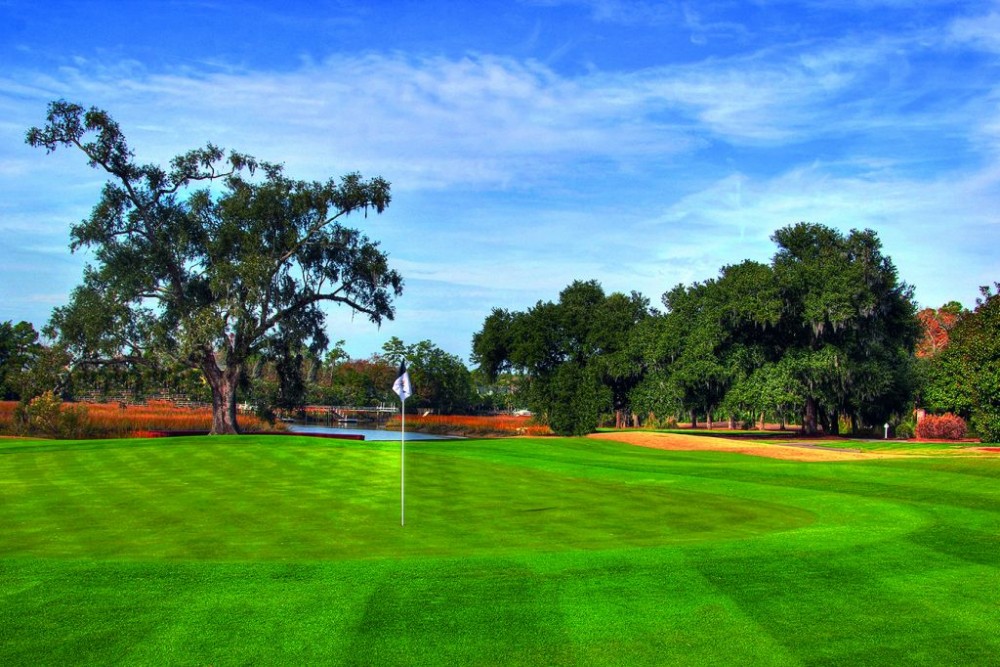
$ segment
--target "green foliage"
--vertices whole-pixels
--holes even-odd
[[[934,412],[952,412],[970,417],[976,400],[972,384],[967,381],[967,363],[961,350],[961,345],[950,345],[933,357],[918,359],[917,365],[922,378],[921,389],[921,405]]]
[[[769,416],[783,421],[804,413],[806,432],[817,432],[821,423],[829,432],[837,432],[842,419],[856,430],[864,424],[880,424],[910,410],[921,372],[912,359],[919,330],[910,286],[900,281],[891,259],[883,254],[880,240],[874,232],[853,230],[847,235],[822,225],[799,223],[774,232],[778,250],[771,265],[750,261],[722,268],[718,278],[672,288],[662,296],[665,314],[651,312],[645,299],[636,294],[605,297],[597,282],[574,283],[561,293],[559,303],[543,302],[520,314],[495,308],[473,340],[474,359],[489,377],[507,369],[527,373],[523,388],[535,411],[554,419],[551,383],[564,363],[592,372],[610,392],[610,404],[598,412],[616,412],[618,424],[628,411],[657,421],[686,412],[693,418],[721,413],[745,423]]]
[[[911,417],[897,424],[894,429],[894,436],[898,439],[910,439],[914,437],[916,433],[916,423],[914,418]]]
[[[936,409],[949,409],[971,417],[971,425],[976,432],[985,442],[1000,442],[1000,294],[994,293],[987,287],[982,287],[982,296],[973,312],[962,312],[950,333],[950,341],[946,350],[928,360],[929,383],[925,391],[929,407]]]
[[[309,403],[325,405],[367,406],[388,403],[398,400],[391,389],[398,367],[382,357],[374,356],[368,359],[354,360],[346,358],[328,358],[319,369],[315,383],[310,386]]]
[[[581,434],[596,428],[601,415],[614,412],[620,417],[629,407],[629,395],[642,379],[641,344],[632,340],[633,332],[650,314],[648,301],[638,293],[606,295],[597,281],[576,281],[560,292],[558,302],[539,302],[527,311],[514,313],[496,309],[485,319],[483,328],[473,337],[473,358],[487,377],[496,378],[501,371],[513,370],[525,376],[518,389],[529,408],[548,423],[556,433]]]
[[[683,405],[681,392],[668,373],[660,370],[654,370],[646,373],[641,381],[629,394],[629,403],[632,411],[644,418],[652,419],[655,424],[667,418],[671,418],[682,411]]]
[[[15,424],[18,432],[24,435],[53,437],[54,438],[76,438],[83,437],[87,428],[87,414],[84,406],[65,406],[59,397],[49,390],[27,402],[22,402],[15,412]]]
[[[569,436],[585,435],[596,430],[603,410],[610,404],[610,391],[588,372],[573,363],[559,365],[550,381],[545,385],[548,395],[545,401],[549,408],[549,426],[556,435]]]
[[[397,368],[400,361],[406,360],[413,387],[414,395],[407,401],[412,407],[432,409],[441,414],[460,414],[468,411],[473,402],[474,386],[471,373],[457,356],[444,352],[427,339],[408,346],[397,337],[393,337],[382,346],[385,358]]]
[[[215,415],[212,432],[236,432],[236,388],[246,363],[258,355],[296,355],[304,347],[317,352],[327,347],[325,304],[344,306],[379,323],[394,316],[392,300],[402,292],[402,281],[376,243],[340,221],[351,213],[383,212],[390,202],[389,183],[380,178],[365,180],[353,172],[337,180],[307,182],[288,178],[282,167],[210,145],[176,156],[167,168],[136,162],[121,130],[106,112],[60,101],[50,103],[46,126],[28,130],[27,143],[51,152],[63,146],[81,149],[91,166],[105,172],[110,178],[90,216],[71,229],[72,249],[90,248],[95,260],[67,305],[56,309],[49,329],[73,355],[75,363],[150,363],[166,359],[201,371],[212,390]],[[289,404],[300,400],[301,390],[294,376],[300,364],[283,358],[280,397]]]
[[[512,367],[511,354],[514,342],[513,340],[515,315],[503,309],[495,308],[485,320],[482,329],[474,334],[472,343],[473,351],[472,360],[490,381],[494,381],[502,372],[507,371]]]
[[[772,264],[785,308],[779,326],[783,350],[798,355],[794,372],[801,383],[804,396],[835,424],[835,416],[843,412],[872,424],[906,408],[913,370],[904,360],[912,355],[920,330],[910,286],[900,281],[892,260],[883,254],[876,232],[852,230],[847,236],[821,225],[801,223],[778,230],[772,238],[780,246]],[[816,425],[807,419],[806,430],[814,430]]]
[[[0,323],[0,400],[17,400],[23,398],[29,399],[36,395],[35,387],[38,383],[33,381],[32,372],[45,348],[40,344],[38,334],[30,323],[22,321],[15,325],[10,321]]]
[[[995,409],[980,409],[974,414],[972,422],[973,427],[981,439],[983,443],[1000,443],[1000,410]]]

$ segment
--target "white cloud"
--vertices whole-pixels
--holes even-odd
[[[776,53],[627,72],[562,76],[538,62],[486,55],[470,55],[460,59],[412,58],[397,54],[332,57],[287,73],[206,69],[151,73],[135,62],[105,63],[85,62],[61,70],[57,76],[16,71],[0,79],[2,96],[37,99],[39,121],[46,101],[60,97],[108,108],[133,138],[141,155],[151,151],[155,160],[208,140],[286,162],[297,174],[336,173],[339,165],[384,174],[403,188],[445,187],[462,184],[507,187],[574,172],[586,159],[617,165],[679,156],[701,148],[708,137],[733,142],[783,142],[843,131],[851,122],[875,122],[864,109],[851,110],[842,101],[883,62],[888,45],[830,47],[807,56]]]
[[[46,75],[0,79],[0,89],[9,92],[31,90],[38,100],[65,97],[108,108],[132,135],[139,134],[144,147],[164,154],[206,139],[247,150],[247,142],[260,157],[279,157],[300,172],[331,169],[333,162],[387,174],[405,187],[437,187],[465,183],[505,186],[572,163],[582,155],[616,162],[647,154],[669,155],[690,149],[693,140],[680,130],[644,120],[645,110],[625,90],[597,79],[565,79],[538,63],[490,56],[470,56],[456,60],[440,58],[411,59],[400,55],[370,55],[362,57],[336,57],[286,73],[216,71],[163,73],[146,72],[132,63],[65,68],[56,82]],[[549,162],[533,160],[543,155]]]
[[[672,285],[713,277],[722,265],[748,258],[768,261],[775,250],[768,236],[779,227],[805,219],[842,228],[873,226],[922,301],[931,305],[965,295],[944,292],[958,284],[978,285],[998,278],[996,261],[977,254],[997,239],[992,213],[1000,201],[997,170],[960,161],[925,138],[1000,149],[1000,95],[985,99],[974,89],[949,98],[908,59],[920,41],[899,35],[861,42],[851,38],[814,44],[780,44],[761,52],[637,70],[565,74],[534,60],[481,54],[452,58],[383,53],[332,56],[282,73],[203,64],[169,71],[147,69],[139,63],[80,60],[58,71],[7,70],[0,75],[0,177],[0,229],[35,236],[21,246],[48,246],[96,202],[101,179],[68,150],[47,157],[22,145],[24,128],[43,121],[46,102],[60,97],[108,109],[123,126],[141,161],[159,162],[207,140],[285,163],[295,177],[322,178],[352,170],[388,177],[397,196],[389,213],[366,225],[408,281],[397,322],[382,328],[408,339],[453,337],[449,350],[463,355],[473,330],[493,305],[522,309],[541,299],[553,299],[572,279],[599,279],[608,291],[639,289],[654,302]],[[988,35],[956,20],[951,39],[986,44]],[[373,327],[340,313],[333,320],[359,336],[382,335]],[[594,4],[610,21],[624,3]],[[689,12],[688,28],[736,29],[706,24]],[[952,258],[944,268],[931,260],[939,250]],[[830,158],[799,148],[821,143]]]
[[[769,236],[778,228],[801,221],[819,223],[842,230],[871,228],[879,234],[886,253],[894,259],[902,279],[917,286],[917,298],[923,305],[938,306],[954,298],[970,304],[978,285],[998,278],[1000,267],[992,250],[1000,225],[993,213],[1000,202],[1000,170],[990,169],[964,174],[950,174],[927,180],[887,177],[876,179],[838,175],[834,165],[816,164],[791,170],[772,179],[755,180],[739,174],[731,175],[675,203],[647,225],[665,230],[681,224],[686,231],[683,244],[665,244],[657,250],[665,261],[692,261],[701,274],[693,279],[711,278],[724,263],[735,263],[747,258],[767,263],[776,250]]]
[[[644,25],[664,23],[678,19],[682,12],[680,7],[676,3],[670,2],[658,2],[642,0],[521,0],[526,4],[542,6],[577,5],[589,10],[592,20],[599,22],[615,23],[627,25]]]
[[[949,37],[956,42],[963,44],[970,44],[980,49],[991,52],[1000,53],[1000,11],[994,10],[984,15],[978,16],[961,17],[953,20],[948,30]]]

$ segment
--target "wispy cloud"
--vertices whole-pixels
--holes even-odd
[[[679,3],[641,0],[521,0],[525,4],[544,7],[565,6],[578,6],[587,10],[594,21],[614,23],[626,25],[646,25],[678,20],[683,14],[683,9]]]
[[[712,277],[720,266],[717,257],[748,258],[768,262],[775,250],[769,236],[779,227],[802,221],[819,223],[843,230],[871,228],[878,232],[888,253],[895,259],[902,278],[918,287],[918,297],[925,306],[938,306],[954,298],[971,299],[978,285],[991,282],[997,269],[990,240],[1000,235],[1000,223],[992,212],[1000,194],[1000,170],[991,168],[924,179],[882,176],[875,178],[842,175],[838,166],[819,163],[790,170],[770,179],[756,179],[735,173],[679,200],[645,225],[651,230],[681,226],[688,231],[683,245],[666,244],[654,249],[665,261],[691,264],[697,280]],[[954,294],[955,285],[965,283],[965,294]]]
[[[997,261],[983,255],[994,247],[997,231],[992,215],[1000,201],[1000,86],[990,78],[1000,49],[997,7],[923,28],[827,35],[771,24],[765,40],[712,5],[578,0],[596,31],[637,30],[660,21],[672,38],[705,37],[707,47],[686,45],[685,58],[644,61],[641,66],[573,69],[544,54],[590,36],[572,32],[557,44],[518,46],[535,54],[390,50],[382,43],[368,52],[333,53],[271,68],[244,66],[235,58],[174,59],[169,67],[105,54],[49,54],[40,66],[13,65],[0,72],[0,230],[24,237],[1,257],[10,265],[32,266],[95,202],[103,179],[67,150],[47,157],[23,144],[25,128],[42,122],[47,101],[60,98],[107,108],[120,121],[141,160],[159,162],[207,140],[286,164],[293,176],[314,179],[356,170],[392,180],[396,198],[387,215],[363,222],[408,280],[396,323],[385,326],[385,337],[428,338],[464,355],[469,336],[492,306],[525,308],[539,299],[552,299],[570,280],[596,278],[609,290],[640,290],[654,301],[672,285],[711,278],[723,264],[751,258],[767,262],[775,250],[768,236],[778,227],[802,220],[878,230],[904,278],[918,285],[918,299],[930,306],[958,297],[954,285],[974,286],[996,279]],[[759,44],[752,48],[709,49],[720,34]],[[532,13],[519,27],[544,42],[541,24],[551,16]],[[338,311],[334,325],[370,334],[366,324]],[[65,276],[43,291],[54,294],[72,286],[67,255]],[[859,1],[851,7],[877,12],[888,3]],[[18,289],[29,295],[35,288],[22,276]],[[951,258],[944,267],[933,260],[939,250]],[[538,0],[527,5],[568,4],[560,0]],[[0,301],[11,302],[10,288],[2,286]],[[967,64],[988,65],[965,77]],[[822,11],[844,11],[818,1]]]
[[[956,18],[951,23],[948,30],[948,36],[957,43],[972,46],[976,48],[1000,54],[1000,7],[994,4],[994,9],[982,15]]]
[[[282,156],[297,169],[327,168],[335,161],[361,168],[374,167],[394,175],[403,187],[443,186],[458,183],[507,185],[517,179],[531,178],[533,171],[560,167],[585,155],[615,161],[652,153],[667,155],[690,149],[691,139],[678,129],[643,119],[644,109],[621,88],[598,80],[561,78],[539,63],[487,56],[471,56],[456,60],[440,58],[413,59],[398,55],[371,55],[363,57],[337,57],[287,73],[195,71],[157,74],[136,69],[132,63],[87,63],[63,70],[58,78],[25,74],[0,80],[0,91],[40,99],[60,97],[83,98],[114,110],[124,126],[140,128],[147,143],[178,146],[201,136],[234,145],[250,142],[260,154]],[[548,156],[548,162],[526,161],[525,157]]]
[[[567,77],[536,61],[486,55],[416,58],[394,53],[331,57],[290,72],[232,71],[211,69],[150,72],[137,63],[80,61],[53,73],[11,72],[0,79],[0,95],[42,101],[63,97],[109,107],[126,127],[141,131],[141,144],[163,157],[195,142],[210,140],[284,160],[298,172],[323,173],[339,164],[388,174],[403,188],[447,187],[459,183],[508,187],[572,171],[589,159],[619,165],[686,154],[701,148],[706,140],[753,144],[777,144],[857,132],[898,121],[894,103],[873,87],[901,48],[897,43],[831,45],[808,53],[772,51],[727,59],[619,73],[597,72]]]

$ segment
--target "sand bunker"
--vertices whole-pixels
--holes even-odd
[[[867,453],[829,449],[814,445],[799,443],[775,444],[765,444],[718,437],[636,431],[626,432],[598,433],[587,436],[595,439],[610,440],[645,447],[668,450],[685,451],[719,451],[787,460],[820,462],[829,461],[854,461],[892,457],[898,455],[886,453]]]

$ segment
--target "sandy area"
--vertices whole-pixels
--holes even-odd
[[[841,451],[817,448],[811,445],[777,444],[767,444],[715,437],[635,431],[628,432],[598,433],[587,436],[592,438],[622,442],[634,445],[665,450],[694,451],[719,451],[797,461],[853,461],[893,457],[899,455],[887,453],[868,453]]]

